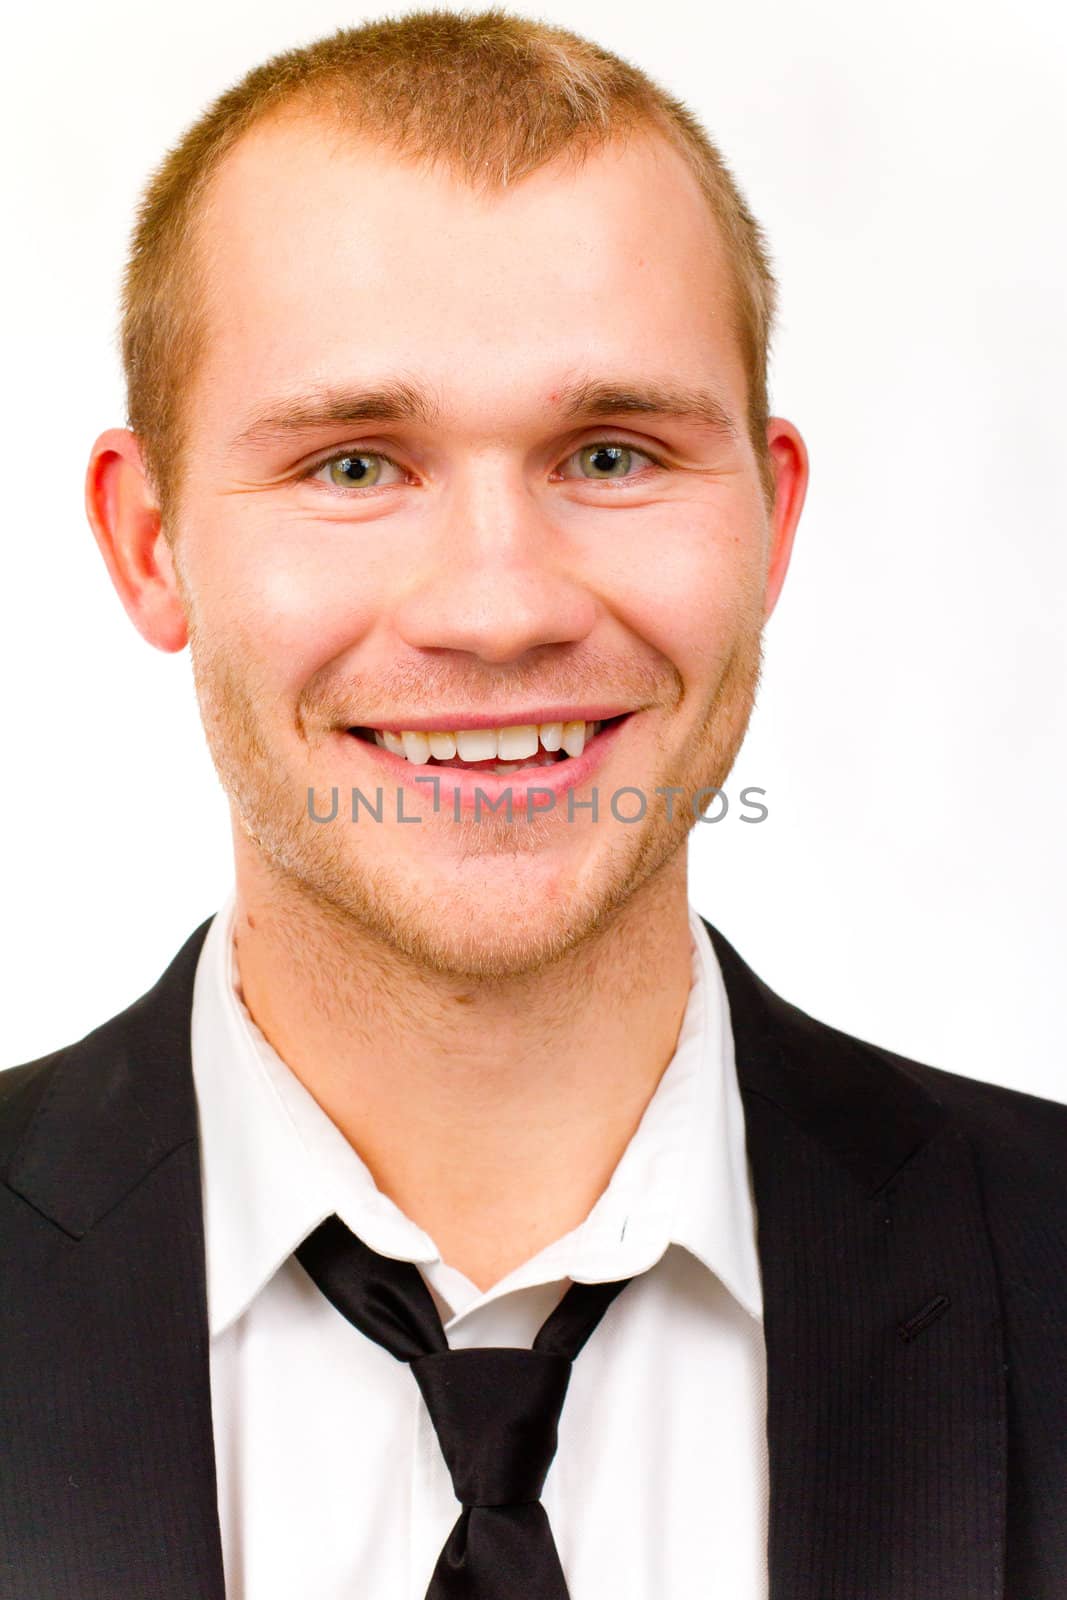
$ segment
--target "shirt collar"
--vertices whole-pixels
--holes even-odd
[[[263,1036],[243,1004],[233,947],[235,896],[232,892],[208,930],[197,968],[192,1013],[192,1060],[200,1129],[209,1329],[215,1338],[240,1317],[290,1254],[322,1220],[335,1212],[372,1248],[388,1256],[442,1267],[433,1240],[378,1189],[360,1157]],[[752,1317],[762,1314],[754,1213],[726,993],[712,945],[697,913],[691,908],[692,984],[674,1054],[608,1185],[584,1222],[478,1297],[479,1304],[516,1289],[561,1278],[590,1282],[634,1276],[652,1266],[672,1243],[684,1247],[716,1275]]]
[[[734,1040],[725,985],[709,934],[698,913],[690,907],[689,920],[693,943],[694,981],[689,1000],[696,1015],[686,1014],[678,1049],[691,1045],[694,1059],[694,1100],[691,1112],[691,1131],[673,1233],[673,1240],[690,1250],[725,1286],[752,1317],[760,1320],[763,1312],[754,1194],[746,1145],[746,1122],[736,1070]]]

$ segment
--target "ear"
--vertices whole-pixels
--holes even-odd
[[[807,448],[799,432],[793,424],[782,418],[771,417],[767,425],[767,438],[775,481],[775,500],[770,516],[769,541],[769,557],[764,607],[764,620],[768,619],[773,611],[784,583],[792,550],[794,536],[806,495],[809,473]]]
[[[173,652],[183,649],[188,639],[187,621],[169,545],[162,531],[161,518],[136,435],[125,429],[111,429],[100,435],[93,447],[86,475],[85,500],[87,514],[112,582],[129,617],[145,639],[159,649]]]

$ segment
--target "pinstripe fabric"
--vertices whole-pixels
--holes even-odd
[[[771,1600],[1063,1600],[1067,1584],[1067,1108],[908,1062],[814,1021],[770,992],[710,926],[729,999],[755,1192],[767,1338]],[[193,977],[207,922],[192,935],[154,989],[134,1006],[68,1049],[0,1076],[0,1589],[0,1600],[224,1600],[212,1442],[196,1119],[188,1036]]]
[[[224,1600],[212,1443],[199,1165],[184,1003],[188,1003],[204,926],[190,939],[156,988],[123,1015],[34,1068],[0,1074],[0,1163],[8,1184],[0,1189],[0,1588],[4,1600]],[[22,1100],[35,1101],[27,1120]]]

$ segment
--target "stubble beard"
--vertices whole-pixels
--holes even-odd
[[[420,829],[387,829],[390,839],[414,837],[408,870],[375,859],[374,841],[383,824],[348,825],[345,790],[340,790],[338,817],[330,824],[316,823],[308,814],[307,791],[315,782],[310,756],[306,775],[296,773],[274,752],[261,706],[270,702],[241,669],[243,654],[206,639],[187,600],[194,679],[207,743],[235,822],[264,870],[273,903],[310,935],[349,946],[374,944],[385,958],[399,958],[426,972],[473,980],[503,980],[532,976],[581,948],[637,897],[651,902],[694,827],[693,795],[724,785],[747,731],[762,668],[762,613],[747,607],[717,688],[697,729],[679,751],[667,752],[645,795],[647,809],[643,820],[625,826],[604,815],[611,796],[600,794],[601,820],[587,829],[593,838],[610,826],[612,841],[549,898],[531,887],[524,896],[521,870],[509,882],[506,908],[486,904],[486,889],[479,886],[478,861],[504,854],[518,861],[540,847],[553,823],[547,816],[527,824],[520,806],[511,825],[500,818],[453,824],[446,815],[434,822],[467,831],[456,857],[470,864],[462,885],[435,900]],[[656,788],[680,790],[670,806]]]

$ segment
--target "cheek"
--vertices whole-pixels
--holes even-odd
[[[729,525],[729,519],[675,506],[614,542],[610,565],[604,568],[603,594],[617,620],[670,661],[686,679],[718,673],[738,634],[750,627],[760,591],[759,541],[754,531]]]
[[[214,562],[201,576],[198,607],[201,629],[215,641],[226,639],[230,656],[247,663],[248,673],[280,695],[292,697],[319,671],[362,640],[382,614],[386,578],[380,561],[352,554],[353,529],[317,529],[314,536],[274,525],[254,539],[249,528],[226,530],[225,558]]]
[[[258,584],[250,647],[269,654],[272,679],[281,691],[302,689],[314,675],[355,646],[370,632],[381,612],[382,598],[372,583],[349,564],[307,561],[264,570]]]

